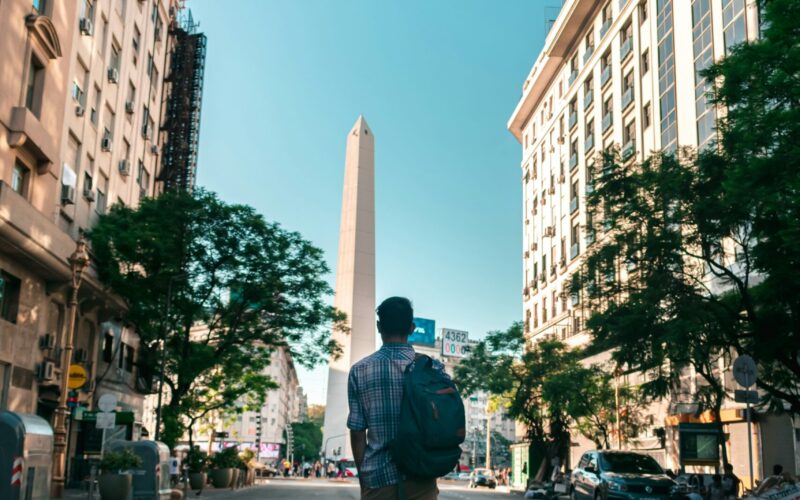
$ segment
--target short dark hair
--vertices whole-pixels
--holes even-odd
[[[377,308],[378,324],[379,331],[382,335],[399,336],[408,336],[413,322],[413,308],[410,300],[404,297],[395,297],[386,298]]]
[[[783,471],[783,466],[780,464],[777,464],[773,465],[773,474],[776,475],[780,475]]]

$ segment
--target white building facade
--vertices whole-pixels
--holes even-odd
[[[718,111],[707,101],[708,85],[697,72],[725,56],[733,45],[760,37],[759,11],[755,0],[567,0],[545,40],[544,46],[522,87],[522,96],[507,126],[522,146],[523,224],[523,311],[525,334],[535,342],[550,335],[574,347],[591,341],[584,324],[589,312],[581,310],[581,297],[568,294],[568,280],[579,268],[586,248],[602,235],[602,225],[587,219],[585,194],[591,187],[590,168],[601,151],[615,146],[628,161],[642,160],[655,150],[673,151],[680,146],[703,148],[712,140]],[[767,425],[767,417],[753,437],[756,444],[762,442],[755,475],[772,461],[796,465],[795,447],[766,447],[774,439],[767,429],[782,427],[792,443],[796,438],[790,421]],[[726,424],[731,437],[731,457],[739,473],[745,472],[747,436],[738,405],[729,404]],[[666,404],[652,409],[654,427],[642,439],[646,447],[659,448],[655,427],[666,427],[669,441]],[[677,450],[668,448],[654,454],[666,467],[677,468]],[[592,444],[582,441],[572,452],[573,463]],[[730,367],[723,376],[731,379]]]

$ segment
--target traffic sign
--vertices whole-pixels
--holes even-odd
[[[97,403],[98,409],[103,412],[111,412],[116,408],[117,404],[117,399],[115,395],[110,393],[101,395]]]
[[[85,384],[88,379],[88,375],[86,370],[83,366],[74,364],[69,366],[67,385],[69,389],[79,389]]]
[[[733,368],[733,374],[736,381],[742,386],[746,388],[749,388],[756,384],[757,376],[757,368],[753,359],[747,355],[741,355],[734,361]]]
[[[468,351],[468,332],[443,328],[442,331],[442,355],[450,357],[465,357]]]
[[[97,422],[97,416],[102,413],[108,413],[108,412],[88,411],[78,408],[75,410],[75,421],[93,422]],[[134,413],[131,411],[118,411],[109,413],[115,415],[115,424],[118,425],[134,424]]]
[[[741,403],[758,404],[760,400],[758,392],[753,390],[735,390],[735,402]]]
[[[107,412],[98,412],[96,415],[96,422],[95,424],[97,429],[112,429],[115,425],[116,417],[115,413]]]

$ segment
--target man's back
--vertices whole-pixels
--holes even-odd
[[[381,349],[356,363],[351,369],[348,381],[348,396],[350,411],[347,423],[349,429],[356,431],[368,430],[368,439],[366,452],[360,470],[362,484],[367,488],[375,489],[397,484],[400,479],[400,474],[390,457],[388,448],[389,444],[396,436],[403,393],[403,378],[405,368],[414,360],[415,352],[409,344],[384,344]]]

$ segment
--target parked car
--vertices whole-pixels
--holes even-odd
[[[590,451],[583,455],[578,465],[572,472],[570,478],[570,500],[605,500],[609,499],[632,500],[653,500],[679,497],[677,483],[667,476],[659,464],[650,456],[630,452],[608,451]]]
[[[442,479],[447,480],[451,480],[453,481],[458,480],[459,474],[460,473],[455,472],[451,472],[442,477]]]
[[[469,481],[471,476],[471,474],[467,472],[462,472],[458,474],[458,476],[457,480],[462,481]]]
[[[470,475],[470,479],[469,488],[476,488],[479,486],[484,486],[493,489],[496,487],[497,483],[493,472],[484,468],[475,468]]]

